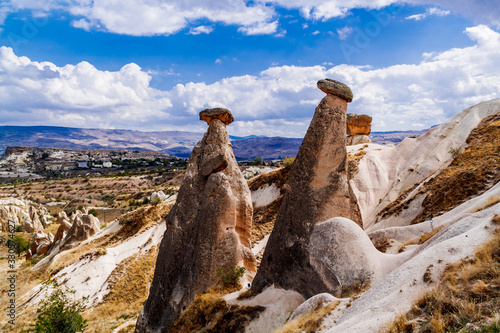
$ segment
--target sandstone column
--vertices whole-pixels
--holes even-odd
[[[184,178],[175,204],[166,218],[167,228],[160,246],[153,279],[148,298],[139,316],[136,327],[136,332],[167,332],[182,310],[188,307],[196,295],[216,286],[219,278],[217,274],[217,269],[235,266],[243,266],[254,273],[256,262],[251,250],[252,205],[251,194],[246,181],[240,171],[233,153],[226,128],[234,119],[230,111],[226,109],[219,108],[200,111],[200,119],[206,121],[209,125],[208,131],[192,151]]]
[[[314,225],[333,217],[346,217],[362,225],[359,209],[354,195],[348,183],[346,141],[346,117],[347,103],[352,101],[353,96],[349,87],[337,81],[326,79],[318,81],[318,88],[328,94],[322,100],[317,108],[289,174],[286,192],[260,266],[252,287],[259,291],[272,284],[285,289],[292,289],[299,292],[307,298],[319,293],[328,292],[338,296],[340,292],[340,285],[334,273],[325,275],[320,263],[313,261],[307,248]]]

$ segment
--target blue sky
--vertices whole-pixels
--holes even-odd
[[[373,131],[423,129],[442,122],[468,106],[500,96],[500,10],[494,1],[448,1],[353,0],[347,5],[340,0],[208,1],[150,0],[145,1],[81,0],[6,0],[0,6],[0,125],[50,125],[95,128],[119,128],[145,130],[181,130],[203,132],[206,126],[198,120],[198,112],[205,108],[222,106],[230,108],[237,120],[227,129],[234,135],[303,136],[316,106],[324,94],[315,87],[317,80],[327,77],[347,83],[355,94],[347,112],[370,114],[374,118]]]

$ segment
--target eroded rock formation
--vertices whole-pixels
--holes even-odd
[[[367,115],[347,114],[347,145],[354,145],[358,144],[371,143],[371,141],[368,136],[371,132],[371,127],[372,117]]]
[[[352,92],[347,86],[339,82],[327,79],[318,81],[318,88],[327,93],[316,109],[313,118],[289,174],[287,188],[275,225],[263,257],[262,263],[253,283],[253,289],[261,290],[274,284],[278,287],[297,291],[307,298],[317,294],[326,292],[339,296],[340,284],[335,274],[324,274],[324,270],[318,269],[318,263],[312,263],[309,244],[314,225],[334,217],[346,217],[362,225],[361,217],[356,199],[348,183],[347,174],[346,130],[346,115],[347,103],[352,100]]]
[[[251,251],[252,204],[250,191],[234,157],[226,128],[234,119],[229,110],[220,108],[200,111],[200,119],[206,121],[209,125],[208,131],[193,150],[188,163],[185,177],[180,188],[176,203],[167,216],[167,228],[160,247],[153,280],[147,300],[137,322],[136,332],[167,332],[182,310],[188,307],[196,295],[216,286],[220,278],[217,273],[218,269],[236,266],[243,266],[255,273],[255,259]]]
[[[68,230],[66,235],[60,244],[61,249],[66,249],[71,248],[74,242],[78,241],[82,241],[87,239],[99,231],[101,225],[99,220],[95,216],[88,214],[83,214],[79,211],[77,211],[70,229]],[[62,222],[61,225],[58,229],[58,233],[63,230],[64,230],[65,226]]]

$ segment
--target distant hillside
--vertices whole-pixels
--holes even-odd
[[[160,152],[179,157],[189,157],[192,149],[202,137],[202,133],[175,131],[147,132],[128,130],[102,129],[87,129],[63,127],[39,126],[0,126],[0,151],[4,152],[7,147],[11,146],[64,148],[77,149],[122,149]],[[293,138],[254,136],[246,137],[231,137],[234,153],[238,160],[248,160],[260,156],[266,159],[275,159],[295,156],[302,141],[302,138]],[[427,131],[387,132],[375,132],[370,135],[373,142],[383,144],[396,144],[406,137],[413,136],[419,136]]]

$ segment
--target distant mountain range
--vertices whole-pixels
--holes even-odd
[[[142,150],[160,152],[179,157],[189,157],[192,149],[202,137],[202,133],[175,131],[147,132],[128,130],[102,129],[89,129],[46,126],[0,126],[0,152],[4,152],[6,147],[16,146],[65,148],[76,149],[115,149]],[[258,156],[268,159],[276,159],[295,156],[303,138],[268,137],[251,135],[247,137],[230,137],[235,155],[238,160],[251,160]],[[373,132],[370,136],[374,143],[386,144],[390,143],[397,144],[406,137],[423,135],[427,130],[421,131],[387,132]]]

